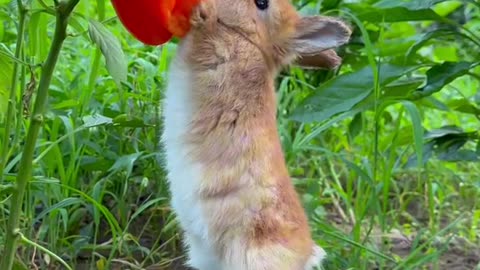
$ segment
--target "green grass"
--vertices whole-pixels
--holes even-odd
[[[474,269],[479,267],[480,234],[480,122],[480,14],[478,1],[444,2],[428,7],[425,1],[411,1],[402,7],[395,1],[294,1],[306,13],[340,15],[352,24],[355,31],[351,42],[339,51],[345,61],[339,71],[304,71],[295,67],[285,70],[278,79],[278,125],[288,166],[311,222],[315,240],[329,253],[324,269],[453,269],[453,261]],[[176,50],[174,41],[160,48],[144,47],[129,36],[115,18],[109,1],[80,1],[73,15],[48,92],[49,97],[41,131],[35,143],[31,177],[28,181],[19,220],[19,246],[15,259],[15,269],[68,269],[65,264],[74,269],[142,269],[154,265],[161,269],[169,269],[184,256],[179,228],[170,207],[161,146],[159,142],[162,127],[161,106],[169,63]],[[34,102],[38,96],[37,87],[52,39],[55,19],[51,14],[53,2],[32,1],[26,19],[24,35],[19,35],[17,1],[0,1],[0,160],[5,156],[0,175],[0,250],[4,250],[8,219],[13,217],[12,195],[21,167]],[[105,54],[90,40],[89,28],[98,34],[94,39],[120,40],[121,52],[110,45]],[[104,62],[110,57],[120,57],[124,65],[112,66]],[[440,15],[429,21],[417,21],[418,16],[433,16],[435,10]],[[7,111],[9,94],[12,93],[11,118]],[[100,21],[102,25],[92,24],[88,19]]]

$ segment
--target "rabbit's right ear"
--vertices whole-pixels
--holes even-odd
[[[348,42],[350,38],[351,32],[350,28],[342,21],[329,17],[315,16],[310,17],[304,17],[299,20],[296,29],[296,33],[293,40],[291,49],[298,57],[297,64],[305,67],[318,68],[332,68],[336,67],[341,63],[341,59],[333,49],[342,45]]]

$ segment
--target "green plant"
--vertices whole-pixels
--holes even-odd
[[[32,166],[35,146],[40,129],[43,122],[45,108],[47,104],[48,91],[54,70],[64,41],[67,35],[68,18],[75,7],[80,0],[73,0],[66,2],[55,2],[56,18],[55,31],[51,47],[46,61],[42,69],[42,75],[39,84],[37,96],[27,134],[25,145],[20,163],[20,168],[14,185],[11,201],[10,216],[8,220],[7,234],[5,241],[4,255],[0,268],[5,269],[11,269],[12,267],[17,247],[17,241],[21,235],[23,240],[24,238],[20,232],[19,223],[24,197],[26,187],[32,173]],[[19,3],[20,17],[25,16],[23,4],[20,0]],[[23,37],[20,35],[17,45],[21,51]],[[19,33],[23,34],[24,21],[20,21]],[[13,79],[17,79],[17,73],[15,68]],[[14,89],[15,83],[12,83],[12,89]],[[10,100],[11,106],[15,105]]]

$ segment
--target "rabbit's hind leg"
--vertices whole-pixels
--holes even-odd
[[[259,247],[249,247],[245,248],[245,245],[240,244],[235,247],[234,245],[229,247],[225,257],[222,270],[304,270],[306,266],[305,263],[308,259],[304,256],[299,256],[299,255],[280,244],[275,244]]]

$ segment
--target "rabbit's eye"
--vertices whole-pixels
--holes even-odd
[[[267,9],[269,5],[269,1],[267,0],[255,0],[255,3],[257,7],[261,10],[263,10]]]

